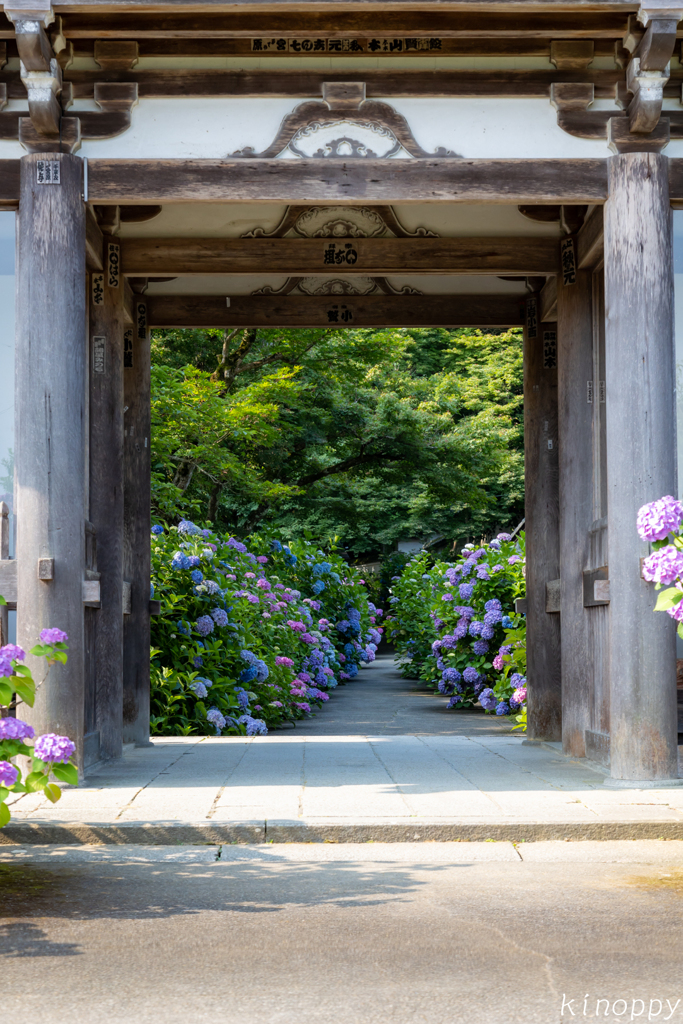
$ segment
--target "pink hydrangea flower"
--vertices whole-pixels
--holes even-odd
[[[289,667],[293,667],[294,663],[292,659],[286,656],[276,656],[275,661],[275,665],[283,665]]]
[[[66,643],[68,640],[68,636],[65,632],[55,627],[43,629],[40,634],[40,641],[45,644]]]
[[[672,545],[668,545],[654,552],[644,560],[642,574],[646,581],[667,584],[671,584],[679,577],[683,576],[683,552]]]
[[[260,564],[267,564],[268,562],[268,557],[263,555],[259,556],[257,556],[256,561]]]
[[[675,532],[679,529],[683,515],[683,504],[672,496],[667,495],[640,508],[637,515],[637,528],[639,535],[643,541],[663,540],[671,533]]]
[[[497,671],[502,671],[504,666],[503,657],[499,654],[494,657],[492,664],[493,668]]]

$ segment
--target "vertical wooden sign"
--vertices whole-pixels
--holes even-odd
[[[146,338],[147,326],[147,317],[146,302],[138,302],[136,305],[136,314],[137,336],[138,340],[144,341]]]
[[[96,374],[106,374],[106,337],[102,336],[93,336],[92,341],[92,371]]]
[[[107,283],[109,288],[119,288],[120,284],[120,247],[118,243],[112,242],[107,242]]]
[[[557,332],[553,330],[547,330],[543,332],[543,369],[553,369],[557,368]]]
[[[61,179],[60,162],[56,160],[38,160],[36,163],[36,180],[37,184],[61,184]]]
[[[100,273],[92,274],[91,283],[91,294],[92,304],[95,306],[100,306],[104,304],[104,274]]]
[[[561,263],[563,279],[563,284],[567,286],[575,284],[577,271],[574,240],[571,236],[563,239],[561,243]]]

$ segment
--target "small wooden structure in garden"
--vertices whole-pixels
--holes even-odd
[[[525,326],[526,525],[528,542],[529,738],[563,741],[565,752],[610,763],[613,780],[674,781],[677,777],[675,624],[654,612],[654,588],[641,579],[637,508],[676,489],[674,379],[672,208],[683,203],[683,68],[680,62],[683,8],[668,0],[443,0],[313,3],[171,0],[12,0],[0,15],[0,208],[17,210],[16,559],[0,561],[0,590],[17,605],[19,643],[30,648],[43,626],[59,626],[69,634],[69,665],[55,667],[29,717],[39,729],[71,735],[86,766],[149,738],[150,327],[255,326]]]

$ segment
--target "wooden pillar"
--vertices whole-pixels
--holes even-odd
[[[610,750],[612,782],[670,780],[677,779],[677,741],[675,624],[666,614],[653,612],[656,596],[653,585],[641,580],[639,558],[649,552],[636,533],[636,514],[641,505],[667,494],[676,494],[675,440],[672,224],[668,186],[668,158],[657,154],[631,153],[611,157],[608,176],[609,198],[605,208],[605,329],[608,556],[610,587]]]
[[[123,580],[123,378],[124,284],[120,269],[120,248],[116,238],[104,236],[103,272],[91,274],[90,303],[90,373],[89,518],[95,529],[97,572],[100,578],[100,608],[92,612],[94,631],[92,644],[95,703],[95,722],[99,737],[99,756],[104,759],[122,756],[123,648],[122,584]]]
[[[558,399],[561,611],[562,675],[562,736],[564,753],[580,757],[585,756],[585,731],[590,725],[591,682],[593,666],[588,618],[583,599],[583,570],[589,566],[590,530],[594,517],[593,450],[593,397],[597,402],[597,386],[593,387],[592,271],[575,271],[573,283],[564,283],[562,275],[558,275]]]
[[[9,557],[9,536],[10,530],[8,505],[4,501],[0,503],[0,560],[7,560]],[[6,645],[9,641],[8,618],[8,609],[6,605],[0,607],[0,646]]]
[[[527,608],[527,674],[529,686],[528,711],[528,739],[558,741],[561,737],[561,680],[559,615],[546,612],[546,584],[559,578],[559,527],[556,324],[540,324],[538,317],[538,297],[528,298],[524,346],[525,503]]]
[[[150,590],[151,467],[150,448],[150,346],[145,299],[136,295],[134,327],[125,333],[124,373],[124,475],[124,579],[130,583],[130,613],[124,617],[124,672],[123,731],[124,741],[143,745],[149,742],[150,690],[150,623],[149,612]]]
[[[38,733],[51,732],[68,736],[77,743],[77,757],[83,762],[84,687],[83,603],[85,506],[86,327],[85,208],[82,197],[82,160],[70,154],[27,155],[20,160],[20,202],[17,220],[17,291],[15,395],[17,567],[18,571],[17,642],[27,650],[35,644],[43,627],[58,627],[68,633],[68,664],[51,666],[46,682],[39,687],[34,709],[21,705],[18,716],[30,722]],[[27,657],[38,682],[45,676],[45,661]]]

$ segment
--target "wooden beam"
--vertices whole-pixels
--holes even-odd
[[[94,99],[96,86],[102,83],[137,85],[139,98],[216,97],[247,98],[283,97],[304,99],[321,94],[325,82],[348,82],[351,76],[366,83],[366,94],[370,98],[413,97],[492,97],[549,98],[552,85],[591,85],[595,99],[613,99],[616,85],[625,81],[622,69],[546,70],[362,70],[354,74],[348,71],[274,70],[201,70],[181,68],[153,70],[65,70],[64,81],[71,87],[73,99]],[[25,89],[17,71],[2,72],[0,80],[6,83],[8,99],[25,99]],[[666,90],[670,97],[679,96],[683,74],[674,72]]]
[[[576,236],[576,255],[578,269],[595,269],[603,264],[604,252],[603,207],[596,206],[584,223]]]
[[[483,37],[453,38],[443,37],[438,40],[439,48],[435,50],[428,47],[412,49],[404,47],[400,56],[414,58],[441,56],[481,56],[496,57],[507,56],[516,57],[523,56],[550,57],[552,39],[517,37]],[[194,38],[142,39],[137,43],[139,58],[158,57],[170,58],[187,57],[197,57],[256,56],[253,38],[198,39]],[[367,56],[371,37],[360,38],[362,50],[358,52],[330,46],[326,39],[325,56],[331,58],[340,57],[346,60],[355,56]],[[279,60],[284,57],[301,58],[301,50],[294,49],[290,42],[286,50],[270,49],[262,50],[257,56],[267,59],[271,56]],[[614,39],[598,39],[593,42],[595,56],[614,56]],[[87,40],[76,40],[75,57],[93,56],[93,43]],[[397,53],[388,45],[386,50],[381,48],[373,52],[373,56],[392,59]],[[9,54],[15,55],[10,45]]]
[[[545,285],[540,293],[539,300],[539,320],[542,322],[554,322],[557,318],[557,280],[556,275],[548,278]]]
[[[291,276],[304,276],[324,273],[379,276],[407,272],[421,274],[445,273],[511,275],[541,275],[558,273],[559,250],[557,239],[537,237],[468,238],[358,238],[354,239],[282,238],[227,239],[219,238],[159,238],[125,239],[121,240],[123,269],[126,276],[141,277],[217,274],[230,275],[268,273],[286,273]]]
[[[19,185],[20,163],[18,159],[5,159],[0,161],[0,208],[5,209],[17,209],[19,200]]]
[[[461,38],[489,36],[498,37],[559,38],[619,38],[625,34],[633,4],[606,10],[596,5],[574,10],[551,9],[551,4],[516,4],[508,2],[491,10],[491,4],[450,4],[446,11],[441,4],[430,5],[428,17],[423,9],[407,9],[405,4],[381,4],[379,11],[368,10],[366,4],[343,3],[327,9],[276,10],[239,10],[237,4],[231,4],[232,11],[219,11],[205,3],[199,12],[184,4],[179,12],[175,4],[136,5],[55,4],[55,10],[63,14],[62,32],[67,39],[224,38],[244,37],[331,38],[417,36]]]
[[[90,159],[89,164],[89,200],[98,204],[161,204],[179,202],[270,202],[312,204],[443,202],[526,204],[585,204],[604,203],[607,193],[607,160],[595,159],[484,160],[445,159],[373,160],[280,160],[276,159],[182,160]]]
[[[346,326],[447,327],[505,327],[520,326],[523,322],[523,298],[503,295],[356,295],[306,296],[286,295],[232,296],[228,307],[225,296],[188,295],[184,296],[147,295],[148,316],[151,327],[294,327]]]

